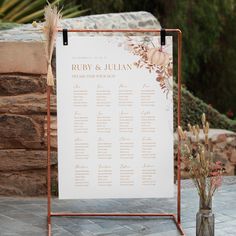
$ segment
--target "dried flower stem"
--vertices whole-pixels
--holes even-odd
[[[221,162],[215,162],[213,159],[213,152],[210,150],[208,134],[209,132],[209,122],[207,122],[205,114],[203,114],[201,118],[204,137],[204,142],[202,143],[199,139],[200,129],[199,125],[194,125],[188,124],[189,133],[194,136],[187,137],[185,132],[179,125],[178,132],[180,139],[182,150],[182,157],[184,162],[195,185],[202,202],[202,207],[206,208],[210,207],[212,197],[216,190],[221,184],[222,179],[223,167]]]
[[[47,83],[49,86],[53,86],[54,84],[54,78],[53,76],[51,63],[53,51],[54,49],[57,32],[57,27],[61,18],[61,16],[60,11],[58,11],[56,6],[52,7],[49,3],[45,8],[45,17],[44,34],[46,39],[45,43],[45,47],[47,63]]]

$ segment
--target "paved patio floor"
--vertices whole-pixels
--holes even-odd
[[[172,220],[159,218],[121,218],[101,218],[58,217],[53,219],[53,236],[174,236],[179,234]],[[47,207],[45,198],[14,198],[0,197],[0,236],[42,236],[46,235],[46,221]],[[97,212],[175,212],[176,208],[175,199],[120,199],[98,200],[84,200],[68,201],[53,199],[53,211]],[[223,186],[216,194],[213,201],[213,208],[216,219],[216,227],[215,236],[236,236],[236,177],[225,177]],[[195,235],[195,217],[198,207],[198,196],[190,181],[183,181],[182,198],[182,225],[187,236]]]

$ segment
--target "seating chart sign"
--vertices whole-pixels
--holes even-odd
[[[69,32],[68,45],[64,46],[62,36],[58,36],[56,47],[57,87],[58,147],[59,199],[124,198],[150,198],[173,197],[173,101],[172,82],[173,78],[172,37],[166,35],[166,45],[160,47],[160,36],[80,36]]]

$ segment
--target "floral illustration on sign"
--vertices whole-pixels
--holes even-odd
[[[127,38],[127,42],[126,42],[130,52],[134,55],[138,56],[139,59],[133,64],[138,68],[146,68],[151,74],[151,72],[155,72],[157,74],[156,81],[158,81],[162,90],[168,95],[169,91],[173,90],[172,89],[171,81],[173,74],[173,67],[172,62],[173,64],[172,56],[167,52],[166,52],[164,47],[154,45],[150,37],[144,37],[142,41],[138,42],[134,41],[134,38],[128,37]]]

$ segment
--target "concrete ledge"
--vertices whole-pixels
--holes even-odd
[[[46,68],[47,64],[45,56],[45,50],[43,42],[0,42],[0,73],[14,73],[19,72],[17,73],[40,74],[46,74]]]

